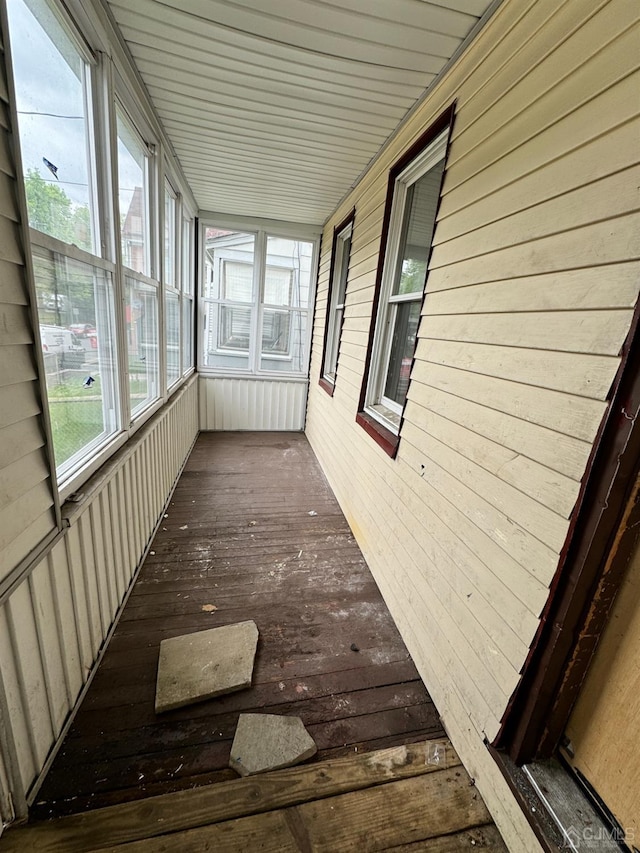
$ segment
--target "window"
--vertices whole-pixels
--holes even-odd
[[[125,275],[125,315],[128,359],[130,406],[132,420],[160,396],[159,384],[158,339],[158,289],[156,285],[147,283],[131,275]]]
[[[118,429],[119,422],[113,281],[110,273],[102,268],[67,257],[61,253],[33,245],[33,262],[40,319],[40,336],[43,353],[56,465],[60,479],[86,462],[86,457]],[[83,319],[80,323],[67,323],[70,318]]]
[[[20,138],[30,228],[97,255],[100,242],[98,222],[92,119],[91,59],[81,50],[67,27],[45,0],[9,0],[7,5],[10,25]]]
[[[284,373],[298,375],[305,375],[308,359],[308,316],[311,297],[311,274],[315,243],[258,232],[254,234],[209,227],[205,229],[205,255],[204,300],[205,327],[203,365],[222,371],[243,371],[258,374]]]
[[[8,5],[19,128],[35,280],[40,335],[58,481],[64,485],[122,428],[118,389],[118,367],[113,263],[99,257],[101,242],[92,103],[93,77],[100,70],[77,37],[70,22],[45,0],[10,0]]]
[[[69,494],[126,440],[131,421],[141,422],[193,366],[194,219],[169,181],[157,192],[157,161],[145,104],[137,102],[120,73],[105,73],[101,56],[109,56],[109,47],[93,29],[83,34],[73,21],[63,0],[7,0],[18,121],[39,327],[57,478],[62,498]],[[95,152],[115,151],[113,166]],[[117,202],[114,216],[111,210],[111,198]]]
[[[182,227],[181,255],[182,259],[181,269],[182,301],[182,369],[183,375],[193,369],[194,361],[193,347],[194,285],[194,219],[188,216],[183,216]]]
[[[126,117],[119,105],[116,110],[118,167],[118,191],[120,235],[123,265],[133,271],[151,277],[150,216],[149,181],[150,165],[149,148]]]
[[[359,413],[359,422],[375,430],[382,426],[382,435],[397,435],[408,389],[426,283],[428,264],[440,193],[448,133],[446,128],[408,163],[396,168],[391,196],[388,200],[388,236],[379,279],[379,299],[373,341],[372,355],[365,390],[363,411]]]
[[[164,201],[164,241],[163,270],[166,348],[166,376],[167,388],[171,387],[181,376],[181,349],[180,344],[181,330],[180,307],[180,293],[177,287],[177,254],[178,234],[177,230],[178,214],[178,198],[170,183],[165,180]]]
[[[352,212],[344,223],[338,226],[334,232],[325,334],[324,354],[322,376],[324,388],[332,393],[335,385],[340,337],[344,313],[345,298],[351,247],[354,216],[356,212]]]

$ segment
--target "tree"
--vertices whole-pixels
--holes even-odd
[[[37,169],[28,169],[25,178],[25,186],[30,226],[64,242],[76,245],[85,250],[91,251],[89,219],[89,210],[84,206],[75,206],[61,187],[45,180]]]

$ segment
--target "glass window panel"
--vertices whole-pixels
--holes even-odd
[[[236,306],[220,305],[218,346],[221,348],[245,351],[249,351],[250,335],[251,309]]]
[[[384,396],[398,404],[403,405],[408,388],[409,378],[416,342],[421,306],[420,300],[415,300],[410,302],[398,303],[394,308],[395,317],[391,342],[389,363],[384,391]]]
[[[20,140],[30,227],[97,255],[99,246],[94,185],[94,159],[90,121],[91,112],[89,78],[89,67],[44,0],[9,0],[8,7]]]
[[[148,184],[149,162],[148,154],[138,136],[118,110],[117,115],[118,182],[118,193],[122,259],[124,266],[147,276],[151,275],[150,263],[149,212]]]
[[[271,353],[282,355],[288,355],[290,346],[290,337],[291,315],[289,311],[281,311],[270,309],[265,309],[263,313],[262,332],[262,353],[265,355]]]
[[[280,311],[264,308],[262,328],[262,347],[260,363],[261,370],[295,373],[304,373],[306,368],[307,313],[300,311]]]
[[[125,313],[129,375],[129,391],[132,417],[134,417],[159,397],[159,370],[158,359],[159,347],[158,324],[158,292],[156,287],[138,281],[128,275],[125,279]]]
[[[247,276],[247,264],[253,277],[255,235],[209,227],[205,231],[205,261],[204,294],[205,298],[221,299],[230,297],[224,295],[225,268],[227,264],[245,264],[244,272],[237,274]],[[231,269],[228,276],[232,276]]]
[[[444,160],[440,160],[412,185],[407,188],[404,209],[397,268],[392,291],[393,295],[403,295],[411,293],[422,293],[425,284],[428,258],[434,227]]]
[[[164,283],[170,286],[175,286],[176,262],[176,197],[169,185],[165,185],[165,192],[164,217]]]
[[[172,291],[165,292],[165,314],[167,357],[167,387],[169,387],[181,376],[180,361],[180,312],[179,297],[177,293]]]
[[[40,319],[40,337],[44,360],[53,438],[54,454],[59,476],[63,479],[72,471],[82,466],[93,451],[115,433],[119,425],[119,409],[116,388],[117,369],[113,287],[110,273],[70,258],[34,246],[33,262]]]
[[[183,356],[183,373],[185,373],[193,367],[193,300],[184,296],[182,304],[182,334]]]
[[[251,309],[237,306],[225,306],[215,302],[207,304],[205,314],[204,343],[204,365],[224,369],[246,369],[249,365],[248,343],[244,347],[240,344],[243,335],[248,342],[248,335],[247,330],[250,326]],[[235,319],[236,346],[220,346],[221,342],[233,340],[234,328]],[[238,311],[235,317],[225,309]]]
[[[324,371],[324,375],[331,383],[335,382],[340,337],[344,312],[344,305],[351,246],[351,224],[347,230],[338,235],[335,242],[335,258],[327,320],[328,326]]]
[[[292,287],[294,271],[291,269],[267,266],[265,272],[264,304],[288,306],[291,304]]]
[[[265,289],[264,300],[265,304],[284,305],[300,308],[308,308],[310,296],[311,278],[311,266],[313,254],[313,243],[272,236],[267,236],[267,243]],[[287,289],[283,272],[277,278],[275,272],[278,268],[289,273],[290,284]],[[286,293],[288,288],[288,298]]]
[[[248,263],[240,263],[226,260],[222,262],[222,298],[230,301],[241,302],[251,302],[253,290],[253,266]]]
[[[184,218],[183,223],[182,246],[182,289],[185,294],[193,294],[193,272],[194,268],[193,247],[193,220]]]

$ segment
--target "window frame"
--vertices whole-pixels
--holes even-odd
[[[322,367],[319,384],[331,397],[334,393],[337,381],[337,374],[340,346],[346,302],[346,296],[353,243],[356,210],[355,208],[334,228],[331,255],[323,347]],[[345,247],[348,240],[349,246],[345,266]],[[343,294],[343,302],[337,302],[341,293]],[[342,312],[338,322],[338,311]]]
[[[392,335],[389,324],[397,309],[388,307],[419,300],[420,306],[416,339],[411,358],[409,377],[413,368],[429,275],[429,267],[437,226],[437,221],[447,167],[447,159],[454,122],[455,105],[451,105],[396,162],[389,172],[383,227],[366,361],[356,421],[381,447],[393,459],[397,453],[407,400],[408,389],[402,404],[386,405],[382,392],[387,379]],[[435,208],[434,226],[427,252],[425,281],[421,291],[393,296],[392,290],[396,275],[403,228],[409,222],[405,217],[405,201],[408,187],[412,186],[441,160],[443,165]]]
[[[199,221],[200,261],[198,312],[198,335],[197,370],[204,375],[223,377],[239,377],[261,379],[278,379],[284,381],[302,381],[308,378],[312,331],[312,320],[317,274],[319,231],[312,227],[265,221],[256,221],[246,217],[208,218]],[[222,297],[207,296],[208,283],[206,279],[207,271],[211,269],[213,277],[219,275],[214,266],[222,260],[218,257],[213,265],[207,259],[207,228],[215,228],[231,231],[235,235],[247,235],[254,237],[253,252],[252,302],[230,302]],[[312,244],[309,262],[309,295],[306,307],[291,304],[279,305],[264,302],[265,290],[265,277],[267,266],[285,266],[278,264],[267,264],[269,238],[281,239]],[[237,351],[237,355],[246,361],[246,366],[231,367],[206,364],[208,353],[206,349],[208,313],[211,304],[236,306],[250,310],[249,350]],[[291,361],[291,354],[262,352],[262,329],[265,310],[286,312],[292,319],[297,313],[306,317],[306,328],[302,343],[303,348],[302,362],[305,366],[304,371],[268,369],[262,368],[261,363],[264,358],[275,362]],[[218,346],[214,352],[233,357],[234,351],[230,349],[222,349]]]
[[[191,258],[183,265],[193,270],[196,266],[195,202],[155,118],[151,104],[136,84],[135,71],[125,56],[113,53],[114,41],[111,32],[100,27],[95,11],[76,0],[45,0],[46,5],[86,67],[81,77],[86,128],[87,179],[90,189],[90,217],[93,233],[91,251],[29,228],[22,151],[13,89],[11,93],[10,106],[16,129],[16,162],[20,186],[18,192],[21,215],[24,221],[27,255],[25,262],[33,300],[33,310],[36,332],[40,323],[47,325],[45,309],[38,310],[33,251],[47,250],[70,260],[83,262],[109,274],[111,293],[107,332],[102,337],[109,342],[109,362],[113,364],[113,392],[104,400],[109,409],[104,415],[112,423],[113,410],[117,408],[117,428],[98,441],[91,440],[77,453],[84,456],[71,470],[54,463],[49,393],[43,369],[38,380],[44,405],[43,414],[50,447],[49,460],[57,513],[62,502],[75,492],[160,409],[194,371],[193,352],[190,364],[180,345],[180,377],[166,390],[166,367],[164,361],[158,371],[158,395],[131,418],[131,408],[125,306],[125,275],[132,275],[157,292],[160,360],[165,360],[164,348],[162,262],[162,185],[164,163],[180,179],[172,182],[191,223]],[[126,124],[142,142],[145,153],[148,200],[149,276],[140,274],[123,267],[119,215],[116,103]],[[180,205],[177,213],[176,278],[182,306],[182,257],[178,256],[181,234]],[[190,301],[192,312],[180,311],[180,336],[185,323],[191,321],[190,338],[194,342],[193,310],[195,295],[193,282],[185,298]],[[7,32],[7,53],[11,57],[11,36],[18,38],[16,29]],[[12,62],[8,83],[14,88],[15,66]],[[184,185],[188,202],[179,194]],[[56,32],[45,26],[44,30],[51,37]],[[44,357],[38,352],[38,362],[44,364]],[[60,53],[68,49],[61,43]]]

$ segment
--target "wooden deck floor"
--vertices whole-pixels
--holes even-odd
[[[444,735],[439,719],[310,447],[302,434],[265,433],[201,434],[191,456],[99,670],[31,811],[34,818],[57,816],[238,777],[226,766],[239,712],[254,711],[300,715],[319,748],[317,761]],[[260,632],[253,688],[158,716],[153,712],[159,643],[161,639],[247,619],[254,619]]]
[[[126,803],[9,831],[0,841],[1,853],[207,853],[255,853],[372,853],[379,850],[407,853],[455,853],[472,849],[493,853],[508,853],[480,797],[448,741],[429,741],[344,757],[209,786],[159,796],[146,801]]]

